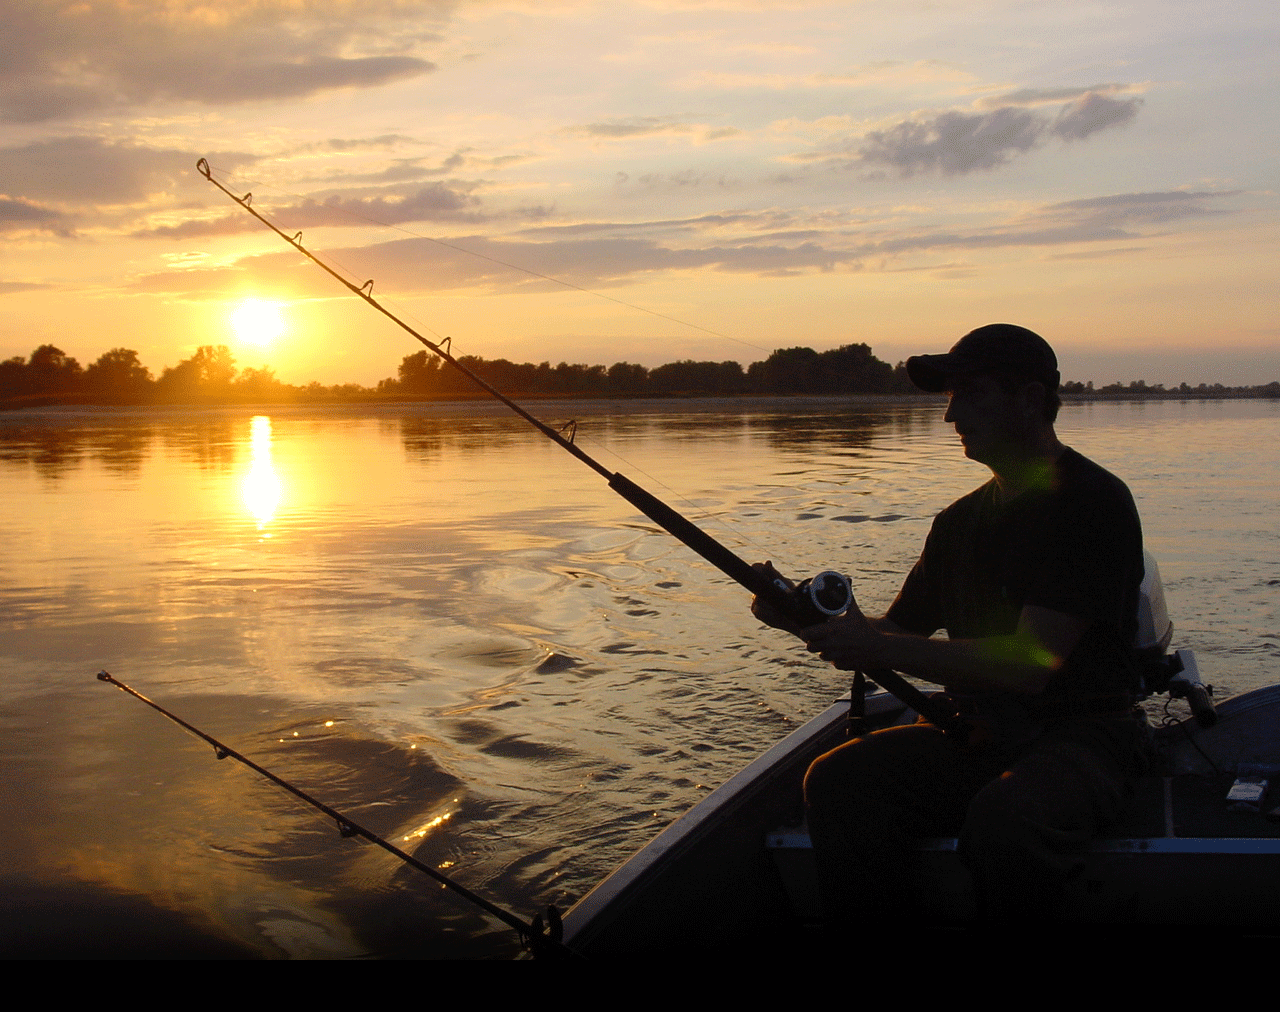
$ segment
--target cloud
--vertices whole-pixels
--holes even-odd
[[[904,256],[948,250],[994,250],[1003,248],[1092,246],[1119,241],[1129,244],[1155,234],[1151,228],[1179,218],[1221,213],[1208,205],[1227,193],[1173,191],[1111,195],[1048,205],[981,229],[772,228],[782,223],[769,212],[731,212],[694,218],[647,222],[579,224],[528,231],[528,239],[497,239],[475,236],[442,242],[419,237],[362,247],[329,250],[334,262],[350,265],[361,274],[355,283],[374,277],[379,291],[407,293],[464,289],[532,293],[560,290],[549,278],[591,289],[613,288],[662,271],[709,270],[765,277],[836,270],[901,269]],[[240,258],[230,266],[180,268],[139,278],[131,285],[135,290],[186,294],[194,298],[217,298],[240,289],[247,275],[265,287],[322,298],[340,296],[342,290],[291,251]],[[659,238],[634,232],[666,230],[673,234]],[[633,234],[593,235],[604,228]]]
[[[909,118],[886,128],[839,141],[827,149],[795,156],[797,160],[815,162],[842,169],[888,169],[903,179],[922,174],[950,176],[991,170],[1043,145],[1050,137],[1065,141],[1084,140],[1099,131],[1128,123],[1136,116],[1141,98],[1114,99],[1096,89],[1027,89],[1003,96],[999,106],[984,98],[976,111],[949,110]],[[1048,104],[1061,106],[1056,116],[1030,108]],[[1123,86],[1108,85],[1103,87],[1114,92]]]
[[[298,152],[325,151],[349,152],[364,150],[377,150],[393,148],[403,144],[417,143],[413,137],[397,134],[384,134],[379,136],[364,138],[332,138],[311,144],[302,145],[294,150]]]
[[[1027,106],[1058,105],[1077,101],[1091,94],[1106,95],[1131,92],[1136,89],[1134,85],[1118,83],[1104,83],[1083,87],[1027,88],[979,100],[974,106],[981,108],[997,108],[1010,105]]]
[[[320,180],[329,183],[341,182],[348,183],[400,183],[453,173],[464,166],[479,161],[493,161],[493,159],[473,159],[467,157],[466,148],[448,156],[435,166],[424,165],[425,157],[394,158],[386,168],[373,172],[361,172],[357,173],[338,171],[325,174]],[[508,160],[515,160],[520,156],[508,156]]]
[[[297,204],[271,208],[268,216],[284,230],[323,227],[348,227],[372,224],[388,225],[416,221],[483,221],[485,216],[471,210],[481,202],[468,192],[469,187],[461,184],[447,185],[436,182],[401,197],[380,195],[365,197],[346,197],[336,194],[323,200],[307,199]],[[215,219],[195,219],[170,226],[162,226],[133,233],[137,237],[187,237],[229,234],[259,230],[263,226],[245,212],[233,212]]]
[[[1121,224],[1161,224],[1189,217],[1229,214],[1229,210],[1206,207],[1206,203],[1213,199],[1239,195],[1239,191],[1163,191],[1159,192],[1133,193],[1075,200],[1048,205],[1043,212],[1046,218],[1072,217]]]
[[[589,289],[615,287],[656,271],[703,269],[762,275],[793,274],[811,270],[830,270],[856,255],[815,244],[747,243],[680,248],[641,238],[614,237],[521,242],[474,236],[442,243],[422,238],[397,240],[368,247],[327,251],[334,261],[359,265],[359,283],[372,276],[379,290],[401,293],[479,288],[499,292],[557,292],[563,287],[548,277]],[[322,297],[342,293],[313,266],[298,263],[297,254],[286,252],[241,258],[233,266],[170,271],[141,277],[130,285],[135,290],[211,298],[239,289],[248,273],[261,286]],[[546,277],[531,275],[509,265],[519,265]]]
[[[1115,100],[1097,93],[1092,92],[1083,96],[1063,110],[1051,127],[1052,134],[1066,140],[1081,140],[1100,130],[1128,122],[1134,118],[1141,103],[1140,99]]]
[[[907,86],[924,83],[970,81],[971,75],[952,64],[939,60],[880,60],[856,66],[843,73],[818,72],[788,73],[757,71],[697,71],[674,83],[675,87],[694,88],[769,90],[860,88],[888,85]]]
[[[523,230],[520,234],[531,238],[609,232],[616,234],[640,231],[690,231],[723,228],[729,226],[749,226],[763,223],[763,227],[776,228],[780,222],[790,221],[790,216],[779,212],[722,212],[688,218],[651,220],[628,222],[581,222],[566,224],[539,226]]]
[[[0,150],[0,192],[15,198],[27,198],[71,205],[117,205],[142,203],[157,193],[174,191],[185,180],[194,180],[196,153],[172,149],[161,149],[132,144],[116,144],[94,137],[73,135]],[[225,152],[212,156],[227,169],[255,161],[254,155]]]
[[[697,140],[705,143],[743,135],[743,131],[734,127],[715,127],[691,122],[685,117],[674,115],[660,116],[639,116],[616,119],[568,127],[563,132],[604,140],[615,140],[658,135],[696,135]]]
[[[569,132],[579,133],[590,137],[611,139],[674,133],[690,133],[694,127],[683,119],[673,116],[637,116],[582,125],[568,128]]]
[[[10,294],[38,290],[45,290],[55,288],[52,284],[38,283],[10,282],[0,282],[0,294]]]
[[[714,187],[722,189],[736,189],[741,185],[738,180],[727,177],[723,174],[712,175],[694,170],[684,170],[679,172],[669,173],[647,173],[636,177],[632,185],[646,191],[679,190],[703,186]],[[621,187],[632,181],[623,172],[616,177],[616,186]]]
[[[62,234],[69,233],[69,224],[63,214],[27,201],[0,196],[0,231],[46,231]]]
[[[131,3],[126,0],[12,0],[0,9],[0,121],[35,122],[78,115],[106,107],[177,99],[211,104],[304,96],[334,88],[374,86],[431,72],[435,65],[413,53],[433,38],[453,6],[444,0],[224,0],[215,5],[196,0],[174,0],[168,3]]]
[[[885,131],[874,131],[867,134],[857,153],[857,161],[863,164],[888,166],[904,177],[931,172],[952,175],[993,168],[1006,162],[1015,154],[1029,151],[1039,142],[1044,130],[1044,121],[1032,113],[1013,107],[1005,107],[989,113],[966,114],[948,111],[927,120],[902,122]]]
[[[1232,212],[1205,206],[1212,200],[1234,195],[1234,191],[1171,191],[1111,195],[1046,205],[1018,218],[989,228],[958,232],[925,230],[867,242],[863,247],[865,253],[894,254],[935,249],[984,249],[1025,246],[1047,246],[1134,240],[1156,235],[1149,227],[1183,219]]]

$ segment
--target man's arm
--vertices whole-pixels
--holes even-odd
[[[1009,635],[967,640],[940,640],[904,633],[886,618],[868,619],[854,606],[842,617],[799,631],[811,650],[841,670],[888,668],[963,692],[999,690],[1031,695],[1040,694],[1090,626],[1087,620],[1030,604],[1022,609],[1017,630]]]

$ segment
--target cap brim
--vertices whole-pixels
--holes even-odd
[[[963,366],[952,353],[932,355],[911,356],[906,362],[907,373],[914,385],[927,392],[943,392],[952,377],[963,370]]]

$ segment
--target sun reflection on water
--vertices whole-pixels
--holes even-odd
[[[272,454],[272,431],[270,418],[266,416],[255,416],[251,422],[251,465],[241,487],[245,505],[261,532],[273,520],[281,499],[282,484],[273,467]],[[267,532],[262,536],[270,538],[271,534]]]

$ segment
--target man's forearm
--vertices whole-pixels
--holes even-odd
[[[1015,634],[968,640],[935,639],[905,632],[886,618],[867,618],[855,609],[823,625],[801,630],[810,650],[842,670],[888,668],[961,691],[1004,691],[1033,695],[1042,692],[1071,649],[1083,626],[1078,620],[1041,609],[1027,609]]]
[[[962,692],[995,690],[1031,695],[1041,693],[1062,662],[1055,654],[1024,634],[965,640],[937,639],[878,630],[873,634],[880,643],[871,649],[881,662],[873,666],[885,667]]]

